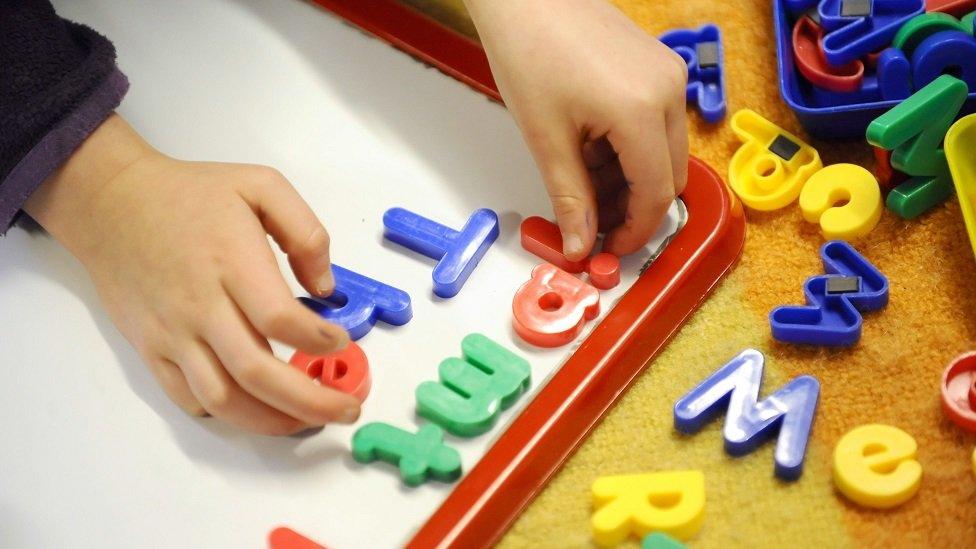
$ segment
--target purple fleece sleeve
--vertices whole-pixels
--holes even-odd
[[[116,67],[114,46],[108,40],[91,29],[59,18],[48,0],[0,0],[0,233],[5,232],[29,196],[118,106],[128,88],[127,78]]]

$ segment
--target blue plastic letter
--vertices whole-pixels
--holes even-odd
[[[758,398],[763,375],[764,357],[758,350],[746,349],[675,403],[674,410],[674,423],[677,430],[687,434],[696,433],[728,404],[724,428],[725,450],[731,455],[743,455],[755,449],[774,431],[778,428],[778,438],[774,454],[776,476],[786,480],[794,480],[801,477],[806,449],[818,403],[820,383],[810,375],[797,377],[761,402]]]
[[[868,14],[849,14],[845,12],[846,4],[850,6],[862,4],[844,0],[823,0],[819,6],[820,19],[826,33],[823,40],[823,49],[829,63],[836,66],[842,66],[888,46],[902,25],[915,16],[925,12],[925,0],[868,0]]]
[[[770,321],[773,337],[782,342],[830,346],[850,346],[860,339],[862,320],[861,313],[884,308],[888,301],[889,286],[887,278],[845,241],[829,241],[822,247],[821,254],[826,274],[809,278],[803,286],[808,305],[778,307],[771,312]],[[857,289],[835,293],[827,290],[832,278],[857,278]]]
[[[703,26],[696,30],[684,29],[670,31],[659,37],[662,42],[681,56],[688,66],[688,82],[686,90],[686,100],[697,105],[703,119],[710,123],[716,123],[724,117],[726,110],[726,94],[725,85],[723,44],[720,30],[717,26],[709,24]]]
[[[334,292],[327,298],[322,299],[313,297],[299,298],[303,303],[325,319],[347,329],[352,340],[357,340],[366,335],[377,321],[399,326],[407,323],[412,317],[412,310],[410,298],[406,292],[333,264],[332,269],[336,284]]]
[[[795,18],[801,16],[810,9],[816,9],[819,0],[783,0],[783,3],[791,15]]]
[[[459,292],[469,276],[499,234],[498,218],[494,211],[487,209],[475,210],[461,231],[456,231],[403,208],[391,208],[384,214],[385,238],[438,261],[433,271],[434,294],[444,298],[453,297]]]
[[[909,61],[903,52],[896,48],[887,48],[878,55],[876,74],[865,74],[860,90],[842,93],[812,86],[810,92],[814,104],[818,106],[839,106],[893,100],[904,100],[912,95],[911,69]]]
[[[879,90],[880,100],[904,100],[911,96],[913,90],[910,80],[910,64],[903,52],[895,48],[886,48],[879,56],[877,64],[877,86]]]
[[[948,30],[936,33],[923,40],[912,53],[913,83],[916,89],[920,89],[932,82],[943,74],[951,74],[965,82],[970,90],[976,89],[976,38],[969,34],[959,31]]]

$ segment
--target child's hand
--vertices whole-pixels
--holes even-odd
[[[199,415],[207,413],[239,427],[259,433],[286,434],[331,422],[352,423],[360,414],[357,399],[316,384],[272,355],[267,339],[277,340],[311,353],[326,353],[343,347],[349,340],[344,330],[325,321],[296,301],[282,276],[266,236],[270,234],[287,254],[298,280],[309,292],[323,296],[333,290],[327,233],[314,214],[287,181],[272,169],[257,166],[177,161],[152,150],[119,116],[113,116],[89,137],[69,161],[32,196],[25,209],[85,264],[116,326],[135,347],[170,398],[188,413]]]
[[[688,148],[685,107],[686,65],[682,58],[638,27],[605,0],[465,0],[488,54],[495,80],[539,167],[563,235],[564,253],[572,260],[581,259],[591,250],[597,231],[608,233],[604,249],[617,255],[635,252],[651,238],[676,195],[682,192],[686,183]]]

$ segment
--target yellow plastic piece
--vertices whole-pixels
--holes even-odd
[[[835,448],[833,467],[835,483],[840,492],[853,501],[866,507],[885,509],[900,505],[913,497],[920,487],[922,472],[921,464],[914,459],[917,451],[917,443],[910,435],[895,427],[877,424],[870,424],[855,428],[842,437]]]
[[[758,210],[770,211],[785,207],[796,199],[807,180],[823,166],[818,151],[795,136],[765,119],[751,109],[741,109],[731,117],[731,127],[744,144],[733,155],[729,168],[729,183],[733,190],[748,207]],[[769,150],[780,135],[799,147],[788,161]]]
[[[972,151],[976,151],[976,114],[959,119],[947,132],[944,143],[944,149],[954,184],[956,189],[967,231],[974,252],[976,256],[976,157]]]
[[[599,545],[608,546],[619,544],[632,533],[641,538],[652,532],[660,531],[680,540],[686,540],[698,532],[704,519],[705,494],[704,474],[699,471],[671,471],[643,474],[599,477],[592,486],[594,505],[597,509],[590,520],[594,539]]]
[[[867,235],[878,223],[882,215],[883,203],[879,185],[874,175],[862,167],[852,164],[834,164],[819,170],[808,179],[800,194],[799,203],[805,219],[812,223],[819,223],[823,236],[829,240],[851,240]]]

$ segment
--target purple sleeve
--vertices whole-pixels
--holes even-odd
[[[6,231],[27,199],[118,106],[128,88],[128,81],[116,66],[114,46],[107,39],[90,28],[58,18],[48,0],[0,0],[0,234]]]

